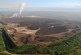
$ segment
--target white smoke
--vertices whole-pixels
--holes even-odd
[[[26,4],[27,3],[23,2],[20,8],[20,14],[19,12],[20,16],[23,10],[26,6]]]
[[[18,15],[18,13],[14,13],[11,17],[10,15],[10,18],[17,17]]]
[[[21,5],[18,13],[14,13],[10,18],[17,17],[19,14],[20,16],[23,10],[26,6],[26,3],[24,1]]]
[[[14,13],[13,16],[14,18],[14,16],[17,17],[18,15],[18,13]]]

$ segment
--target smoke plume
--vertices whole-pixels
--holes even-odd
[[[26,4],[27,3],[23,2],[20,8],[20,14],[19,12],[20,16],[23,10],[26,6]]]
[[[23,10],[26,6],[26,3],[24,1],[21,5],[20,10],[19,8],[19,12],[13,14],[10,18],[17,17],[19,14],[20,16]]]

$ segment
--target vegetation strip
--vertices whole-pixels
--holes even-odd
[[[4,50],[4,45],[2,37],[2,33],[0,31],[0,52]]]
[[[81,32],[68,39],[63,41],[64,42],[58,43],[54,44],[56,43],[49,45],[49,48],[52,53],[52,54],[59,55],[68,55],[77,48],[80,48],[81,46]]]

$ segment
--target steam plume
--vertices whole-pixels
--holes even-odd
[[[14,13],[10,18],[17,17],[19,14],[20,16],[23,10],[26,6],[26,3],[24,1],[21,5],[20,9],[18,13]]]
[[[26,4],[27,3],[23,2],[20,8],[20,14],[19,12],[20,16],[23,10],[26,6]]]

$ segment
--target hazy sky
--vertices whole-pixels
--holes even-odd
[[[52,10],[57,9],[55,10],[61,9],[59,10],[64,9],[73,9],[78,10],[76,9],[80,10],[81,8],[81,0],[0,0],[0,8],[4,9],[3,8],[15,9],[19,9],[20,5],[24,2],[26,3],[26,8],[24,9],[33,10],[42,10],[47,9],[48,10]]]

